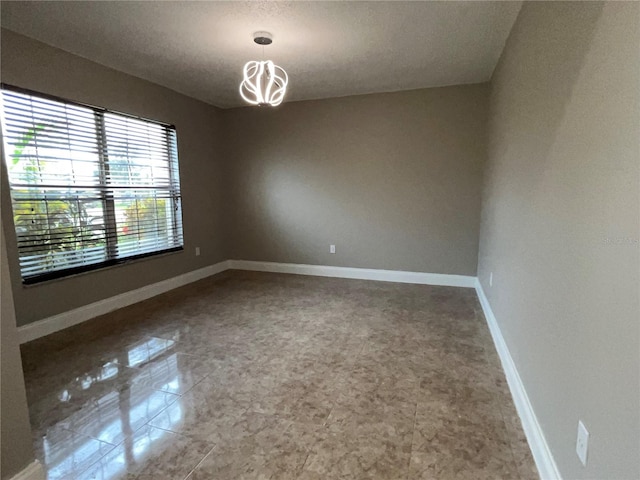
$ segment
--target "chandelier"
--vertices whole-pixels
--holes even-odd
[[[240,94],[245,101],[252,105],[276,107],[281,104],[283,100],[288,82],[288,77],[284,69],[276,65],[270,60],[264,61],[250,61],[245,64],[243,71],[243,80],[240,85],[239,90]],[[272,44],[272,37],[270,33],[266,32],[256,32],[254,35],[254,42],[263,46],[264,53],[264,46]]]

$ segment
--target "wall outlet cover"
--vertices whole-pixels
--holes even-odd
[[[586,466],[587,460],[588,447],[589,433],[584,424],[579,420],[578,424],[578,428],[576,446],[576,452],[583,466]]]
[[[334,254],[336,253],[336,246],[334,245],[330,245],[329,253]]]

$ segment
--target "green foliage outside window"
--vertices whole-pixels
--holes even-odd
[[[31,185],[26,188],[14,188],[14,200],[13,204],[14,222],[19,241],[19,248],[28,256],[32,247],[37,247],[40,254],[45,253],[47,263],[64,262],[64,257],[56,257],[55,253],[76,251],[105,245],[102,222],[102,216],[91,216],[87,207],[98,205],[101,210],[101,205],[94,200],[87,200],[76,197],[64,197],[59,195],[45,194],[38,184],[40,173],[46,169],[46,161],[29,154],[28,147],[37,144],[37,135],[52,129],[53,125],[39,124],[25,132],[14,146],[11,156],[10,171],[20,165],[24,171],[23,182]]]
[[[131,202],[124,210],[125,222],[122,233],[128,236],[133,235],[141,239],[153,238],[158,236],[165,238],[167,234],[167,229],[166,200],[151,197]]]

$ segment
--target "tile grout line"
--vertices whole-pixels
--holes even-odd
[[[305,458],[305,460],[302,465],[300,469],[300,473],[296,476],[296,478],[300,478],[304,471],[304,468],[306,465],[310,456],[311,456],[311,453],[307,453],[307,455]]]
[[[349,368],[349,373],[353,370],[355,362],[360,356],[366,345],[367,341],[366,339],[362,339],[362,344],[358,350],[358,353],[354,356],[353,361]],[[336,403],[337,399],[333,399],[332,406],[330,410],[322,424],[319,428],[322,429],[326,428],[327,422],[331,417],[331,413],[336,409]],[[308,453],[303,464],[301,468],[300,473],[296,478],[300,478],[304,471],[304,467],[305,467],[312,453]],[[339,376],[335,373],[334,380]]]
[[[502,403],[492,388],[492,399],[497,400],[498,407],[507,437],[509,446],[509,450],[514,467],[519,479],[522,478],[519,466],[515,456],[513,445],[513,440],[507,427],[507,421]],[[484,321],[482,325],[486,325],[486,320],[484,320],[484,312],[481,309],[479,310],[477,305],[474,305],[474,311],[476,319]],[[488,365],[491,365],[489,353],[486,349],[483,349],[483,354]],[[504,372],[500,364],[500,372],[504,377]],[[509,400],[512,401],[511,395],[509,392]]]
[[[217,444],[214,444],[214,445],[203,457],[191,470],[184,478],[183,480],[187,480],[198,468],[217,447]]]
[[[414,442],[415,434],[417,419],[417,410],[418,400],[420,389],[420,384],[418,381],[418,393],[416,396],[416,402],[414,411],[414,415],[413,426],[411,434],[411,447],[408,461],[406,478],[409,479],[411,475],[411,462],[413,455]]]

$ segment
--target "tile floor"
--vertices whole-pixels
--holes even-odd
[[[290,479],[532,479],[538,477],[474,290],[466,289],[244,272],[227,272],[22,346],[35,449],[50,479]]]

